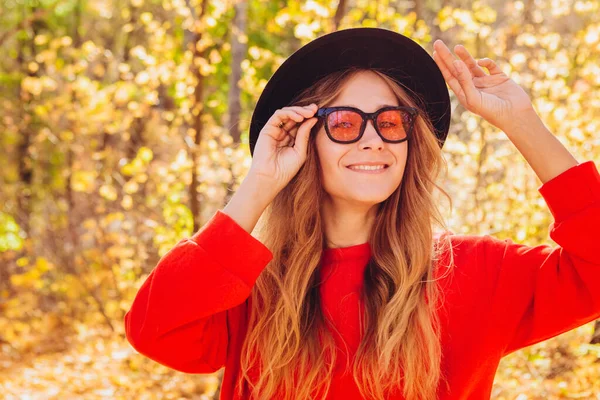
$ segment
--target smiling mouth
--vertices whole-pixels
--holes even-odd
[[[389,168],[389,165],[385,164],[383,166],[371,167],[373,166],[368,166],[360,168],[354,168],[351,166],[345,167],[352,170],[353,171],[380,171]]]
[[[384,165],[383,167],[373,168],[357,168],[345,167],[348,169],[354,172],[367,173],[371,173],[373,174],[385,172],[389,167],[390,166]]]

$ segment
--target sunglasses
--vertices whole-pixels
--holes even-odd
[[[315,115],[325,124],[325,130],[329,138],[334,142],[344,144],[356,142],[363,136],[368,120],[371,120],[376,131],[384,142],[393,143],[400,143],[406,141],[412,133],[418,112],[417,108],[402,106],[392,106],[384,107],[372,113],[366,113],[359,109],[353,107],[343,106],[338,107],[320,108]]]

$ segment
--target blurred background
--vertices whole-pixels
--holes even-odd
[[[0,396],[9,399],[217,399],[222,370],[212,375],[190,375],[173,371],[139,355],[125,340],[123,318],[137,291],[163,254],[181,238],[190,236],[227,203],[252,164],[248,148],[248,128],[253,108],[270,75],[290,54],[310,40],[335,30],[361,26],[385,27],[411,37],[432,53],[432,42],[441,37],[450,48],[462,43],[477,58],[489,57],[527,91],[543,121],[580,162],[600,159],[600,0],[397,0],[304,0],[300,1],[170,0],[0,0],[0,206]],[[440,183],[453,197],[452,209],[444,203],[448,224],[456,233],[489,234],[531,245],[552,243],[547,231],[553,219],[537,189],[542,184],[504,133],[462,108],[451,91],[453,106],[452,127],[443,151],[450,170]],[[495,379],[492,399],[600,399],[600,323],[590,324],[504,357]]]

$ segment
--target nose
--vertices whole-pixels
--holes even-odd
[[[359,141],[360,148],[372,148],[379,149],[383,148],[384,144],[383,140],[378,134],[375,129],[373,124],[374,124],[373,120],[367,120],[367,122],[364,133]]]

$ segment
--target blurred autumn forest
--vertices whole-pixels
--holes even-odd
[[[432,53],[432,41],[441,37],[450,47],[462,43],[477,58],[489,57],[527,91],[548,127],[581,162],[600,158],[600,1],[570,0],[397,0],[304,0],[300,1],[172,0],[1,0],[0,5],[0,43],[4,55],[0,60],[0,393],[9,399],[132,398],[217,399],[222,370],[214,375],[188,375],[168,369],[138,354],[124,339],[123,318],[138,289],[163,254],[179,240],[196,232],[233,194],[249,169],[248,128],[253,107],[272,72],[294,51],[312,39],[334,30],[362,26],[386,27],[411,37]],[[537,189],[542,184],[503,132],[463,109],[451,93],[454,108],[451,130],[443,150],[450,170],[441,183],[453,197],[452,212],[446,205],[449,227],[459,233],[488,234],[531,245],[552,242],[547,233],[552,217]],[[507,356],[502,361],[494,383],[493,399],[600,399],[600,324],[592,323]]]

